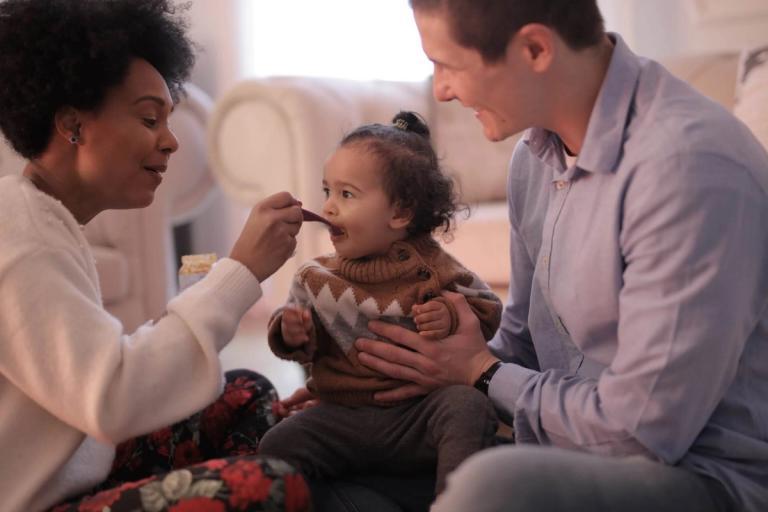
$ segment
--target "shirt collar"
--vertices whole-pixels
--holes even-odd
[[[608,33],[609,37],[614,41],[615,45],[606,75],[591,114],[584,143],[577,161],[577,166],[586,171],[598,173],[612,173],[620,156],[631,107],[639,78],[641,66],[640,59],[629,48],[618,34]],[[522,138],[535,155],[556,168],[562,146],[558,136],[548,130],[540,128],[530,128]]]

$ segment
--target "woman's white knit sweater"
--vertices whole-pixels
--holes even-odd
[[[227,258],[220,261],[203,280],[184,291],[167,305],[167,315],[131,334],[124,332],[120,322],[102,307],[98,278],[91,251],[75,218],[60,202],[39,191],[21,176],[0,177],[0,502],[4,511],[27,511],[44,509],[101,481],[107,474],[117,443],[173,423],[205,407],[216,398],[221,386],[221,370],[218,352],[230,341],[241,317],[261,295],[259,283],[243,265]]]

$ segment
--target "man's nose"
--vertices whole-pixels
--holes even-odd
[[[436,70],[433,76],[433,95],[437,101],[445,102],[453,100],[454,96],[450,89],[449,83],[445,79],[440,71]]]

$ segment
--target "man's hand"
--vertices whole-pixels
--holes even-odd
[[[294,252],[296,245],[296,237],[302,225],[302,215],[299,201],[295,199],[287,192],[281,192],[268,197],[253,207],[242,231],[231,252],[230,257],[244,264],[261,283],[279,268]]]
[[[374,340],[361,338],[354,343],[359,352],[358,356],[361,363],[392,378],[412,382],[399,388],[377,393],[376,399],[383,402],[397,401],[425,394],[431,390],[451,384],[463,384],[472,385],[479,377],[497,359],[489,352],[478,321],[462,294],[451,292],[443,292],[443,296],[452,303],[457,312],[459,325],[456,333],[445,338],[438,343],[399,326],[377,321],[369,322],[369,329],[375,334],[393,341],[396,345]]]
[[[310,337],[313,327],[312,319],[310,310],[297,306],[288,306],[282,310],[281,325],[281,332],[285,345],[293,349],[296,349],[310,341]]]
[[[450,334],[451,322],[451,318],[449,308],[443,302],[436,300],[432,300],[422,304],[412,306],[412,314],[419,334],[425,338],[438,339],[444,338]]]
[[[283,418],[297,413],[303,410],[317,405],[320,402],[314,396],[305,386],[296,390],[292,395],[285,399],[276,403],[276,406],[274,412],[278,417]]]

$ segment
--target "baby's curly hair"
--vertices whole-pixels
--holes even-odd
[[[392,120],[392,125],[370,124],[359,127],[344,137],[339,145],[359,144],[380,159],[383,166],[383,182],[385,192],[391,203],[413,212],[413,218],[406,230],[410,236],[431,234],[440,227],[445,237],[453,228],[454,218],[457,211],[467,209],[458,202],[453,180],[443,173],[430,140],[430,130],[421,116],[415,112],[401,111]]]
[[[0,129],[16,152],[29,159],[35,158],[44,152],[52,137],[54,115],[64,105],[91,112],[101,105],[109,89],[120,84],[125,78],[132,60],[138,57],[147,61],[163,76],[176,102],[194,63],[193,45],[186,36],[187,22],[178,13],[189,5],[177,6],[169,0],[2,0],[0,4]]]

